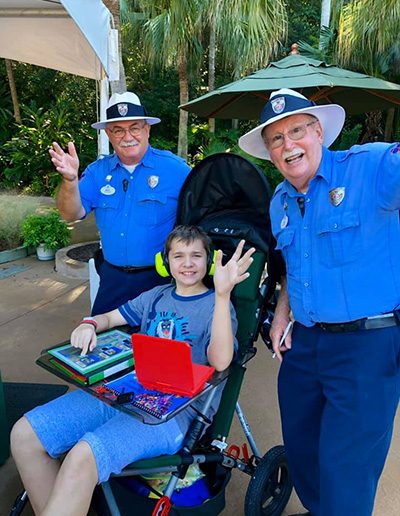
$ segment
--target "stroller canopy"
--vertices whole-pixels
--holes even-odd
[[[269,205],[271,193],[266,177],[259,170],[256,166],[246,159],[238,155],[227,153],[219,153],[207,157],[194,167],[182,187],[178,201],[177,224],[197,225],[203,228],[211,237],[216,248],[221,249],[229,254],[234,250],[241,239],[246,239],[246,248],[253,246],[257,249],[267,253],[271,242],[271,231],[269,213]]]

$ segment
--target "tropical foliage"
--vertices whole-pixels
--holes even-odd
[[[204,121],[178,109],[178,105],[264,66],[272,59],[277,60],[288,54],[291,43],[302,40],[301,52],[359,71],[373,73],[399,83],[400,44],[398,38],[400,17],[398,0],[331,0],[331,20],[329,26],[320,33],[321,0],[106,0],[117,22],[120,9],[122,53],[127,88],[137,93],[150,113],[161,117],[162,123],[152,127],[151,141],[156,146],[186,155],[191,165],[210,153],[229,150],[238,153],[237,138],[251,126],[251,122],[241,121],[234,130],[231,121],[215,120]],[[14,188],[30,193],[52,193],[60,180],[48,157],[47,148],[54,139],[64,145],[70,139],[74,140],[78,148],[82,168],[97,156],[96,132],[89,127],[96,118],[96,84],[91,80],[21,63],[12,63],[12,72],[22,120],[18,124],[14,118],[14,110],[5,63],[1,62],[0,70],[0,188]],[[375,124],[374,134],[395,138],[400,116],[393,111],[391,121],[388,116],[358,117],[350,120],[342,141],[354,141],[368,138],[369,126]],[[274,183],[279,177],[268,163],[259,162]],[[383,132],[384,123],[393,130]]]

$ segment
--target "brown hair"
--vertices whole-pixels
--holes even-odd
[[[195,240],[200,240],[204,247],[208,257],[211,251],[211,245],[212,243],[210,237],[206,234],[204,230],[197,226],[187,225],[179,225],[174,228],[170,233],[167,238],[165,244],[164,253],[167,258],[170,251],[173,240],[181,241],[187,245],[191,243]]]

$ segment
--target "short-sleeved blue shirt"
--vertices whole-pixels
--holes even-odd
[[[324,148],[321,163],[316,174],[310,182],[307,194],[301,194],[286,179],[276,188],[270,207],[273,232],[286,263],[289,300],[295,319],[306,326],[311,326],[317,322],[345,322],[389,312],[400,307],[400,226],[399,219],[400,197],[400,144],[375,143],[352,147],[347,151],[332,152]],[[300,207],[304,200],[304,216],[302,217]]]
[[[140,325],[141,333],[168,339],[182,340],[190,344],[192,352],[192,358],[193,362],[204,365],[208,364],[207,349],[210,341],[215,302],[214,290],[209,290],[202,294],[184,297],[177,294],[173,284],[156,287],[119,307],[120,312],[127,322],[133,326]],[[193,408],[188,408],[177,415],[177,422],[185,430],[193,417]],[[222,394],[223,384],[218,386],[217,391],[211,403],[208,415],[211,419],[218,408]],[[237,323],[235,311],[231,303],[230,308],[233,336],[237,330]],[[202,397],[191,405],[200,410],[204,401]],[[237,341],[235,337],[234,342],[235,353],[237,349]]]
[[[182,185],[190,170],[189,166],[180,158],[168,151],[157,150],[149,146],[143,158],[132,173],[126,170],[116,154],[99,159],[87,167],[79,182],[79,189],[82,203],[86,213],[94,210],[100,234],[104,256],[107,261],[118,266],[141,266],[154,264],[154,255],[163,248],[164,242],[175,221],[178,197]]]

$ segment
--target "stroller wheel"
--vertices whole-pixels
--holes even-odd
[[[275,446],[264,455],[258,464],[248,486],[245,499],[245,516],[277,516],[281,515],[289,500],[292,490],[292,484],[286,460],[284,446]]]

